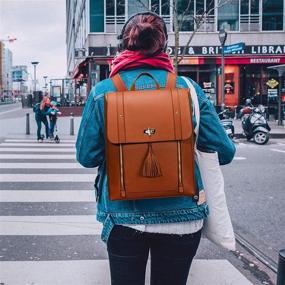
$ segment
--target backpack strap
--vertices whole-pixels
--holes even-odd
[[[128,91],[128,90],[120,75],[118,73],[112,77],[111,78],[115,87],[117,90],[118,91]]]
[[[168,89],[175,89],[176,87],[176,79],[177,77],[175,73],[168,72],[168,75],[167,76],[165,88]]]

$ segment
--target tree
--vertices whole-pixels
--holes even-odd
[[[194,0],[170,0],[163,5],[169,5],[173,21],[174,41],[175,46],[174,55],[174,62],[175,72],[178,73],[178,66],[185,56],[186,52],[190,45],[195,35],[200,29],[203,25],[208,23],[215,11],[216,10],[227,4],[229,4],[236,0],[211,0],[207,3],[207,7],[201,7],[197,9],[197,3],[196,6],[196,13],[194,13]],[[185,46],[181,52],[180,47],[180,33],[186,25],[193,31],[189,31],[189,37]],[[136,0],[138,7],[148,10],[156,12],[159,4],[149,5],[149,1],[145,0]],[[156,2],[160,3],[157,1],[153,1]]]

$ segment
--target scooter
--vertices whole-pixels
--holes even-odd
[[[266,119],[264,106],[260,105],[257,107],[246,107],[241,110],[242,118],[242,127],[245,135],[248,141],[249,141],[253,138],[254,142],[257,144],[261,145],[266,144],[269,140],[270,135],[269,133],[271,129]]]
[[[221,123],[223,126],[226,132],[226,133],[230,139],[233,139],[235,134],[234,126],[233,124],[233,120],[231,118],[230,113],[231,113],[229,109],[226,109],[219,113],[218,114],[218,115],[220,119]]]

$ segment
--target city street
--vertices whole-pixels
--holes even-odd
[[[69,136],[69,117],[59,120],[62,139],[60,145],[51,142],[37,143],[34,138],[35,128],[31,112],[31,136],[25,135],[25,110],[17,111],[18,106],[14,105],[4,109],[0,108],[1,126],[9,126],[0,141],[0,170],[1,174],[0,191],[1,198],[0,233],[1,267],[4,274],[4,284],[33,284],[33,283],[21,283],[17,278],[25,278],[26,282],[38,281],[44,279],[41,284],[54,284],[54,278],[58,276],[60,284],[93,284],[81,278],[88,278],[99,284],[108,284],[108,271],[106,247],[100,238],[102,226],[95,219],[96,208],[93,187],[96,169],[84,169],[75,160],[75,136]],[[222,167],[225,176],[226,194],[235,232],[240,240],[244,240],[276,264],[278,256],[278,250],[284,247],[284,223],[285,215],[282,207],[285,196],[281,182],[285,169],[285,141],[281,139],[274,139],[264,146],[260,146],[242,139],[236,141],[237,153],[232,165]],[[276,275],[238,243],[237,252],[231,253],[219,248],[203,238],[190,275],[199,284],[205,284],[201,277],[201,268],[206,268],[212,279],[217,275],[214,268],[227,268],[229,276],[225,276],[225,281],[233,280],[231,284],[243,285],[250,284],[245,277],[254,284],[274,284]],[[42,276],[46,270],[53,270],[58,267],[63,268],[47,278]],[[10,118],[13,113],[19,114],[19,118]],[[10,272],[23,272],[17,277]],[[74,272],[71,277],[66,276],[66,272]],[[217,284],[227,284],[218,279]],[[80,118],[76,118],[77,126]],[[15,122],[22,122],[17,126]],[[94,277],[94,269],[97,273]]]

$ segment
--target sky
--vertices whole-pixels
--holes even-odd
[[[8,36],[17,38],[16,42],[10,43],[5,42],[5,47],[10,49],[13,54],[13,65],[27,65],[30,73],[29,79],[34,76],[33,70],[32,61],[38,61],[37,72],[37,78],[41,87],[44,86],[43,76],[48,76],[48,80],[52,78],[64,78],[66,75],[66,45],[65,41],[66,37],[66,23],[65,0],[0,0],[0,39],[7,39]]]

